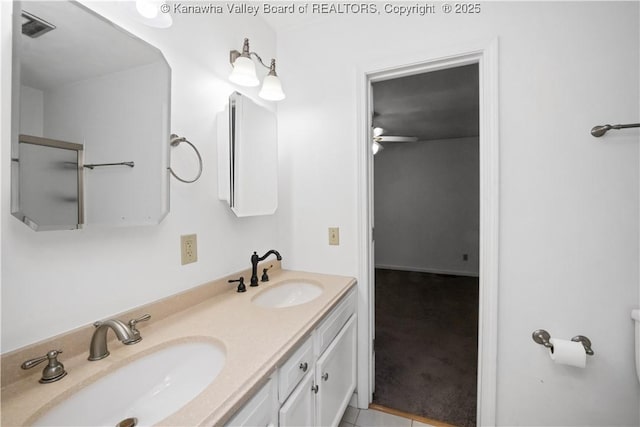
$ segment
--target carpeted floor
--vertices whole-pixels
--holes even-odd
[[[476,426],[477,345],[478,305],[478,278],[392,270],[376,269],[376,367],[374,403],[458,426]]]

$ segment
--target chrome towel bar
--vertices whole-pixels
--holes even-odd
[[[128,166],[132,168],[135,166],[134,162],[132,161],[128,161],[130,162],[107,163],[93,164],[84,164],[84,167],[92,170],[96,167],[113,166]]]
[[[640,123],[635,123],[631,124],[624,124],[608,125],[610,124],[594,126],[591,130],[591,134],[595,137],[600,137],[604,135],[608,130],[615,129],[631,128],[640,127]]]

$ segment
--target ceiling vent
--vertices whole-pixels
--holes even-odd
[[[22,33],[32,38],[36,38],[56,28],[56,26],[40,18],[23,10],[21,15],[23,20],[22,27]]]

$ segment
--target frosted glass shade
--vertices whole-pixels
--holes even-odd
[[[374,140],[371,147],[373,155],[375,155],[379,152],[383,150],[384,148],[379,142],[375,141]]]
[[[266,100],[274,101],[278,101],[284,99],[285,95],[282,89],[281,83],[278,77],[274,75],[267,75],[264,79],[262,87],[259,93],[260,97]]]
[[[229,78],[230,81],[242,86],[256,86],[260,84],[256,74],[255,65],[251,59],[247,57],[240,56],[235,61],[233,65],[233,70]]]
[[[145,18],[150,19],[156,18],[158,14],[159,2],[154,0],[136,0],[136,8],[138,12]]]
[[[159,13],[160,7],[166,3],[161,0],[138,0],[134,1],[125,1],[119,2],[129,16],[130,16],[137,21],[147,26],[162,29],[171,27],[173,22],[172,17],[170,13]]]

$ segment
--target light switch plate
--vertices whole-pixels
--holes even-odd
[[[329,245],[339,245],[339,227],[329,227],[328,231],[329,233]]]
[[[191,234],[189,235],[181,235],[181,264],[183,265],[196,262],[197,260],[197,234]]]

